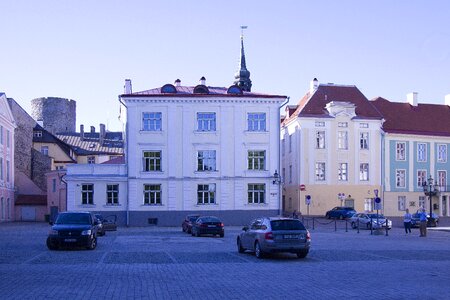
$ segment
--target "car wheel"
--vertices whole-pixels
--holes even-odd
[[[57,250],[58,248],[58,246],[52,242],[51,242],[48,238],[46,243],[49,250]]]
[[[366,227],[367,225],[367,229],[371,229],[372,226],[371,223],[367,223]]]
[[[355,223],[356,222],[351,222],[351,227],[354,229],[358,228],[357,227]]]
[[[326,214],[326,218],[329,219],[331,218],[329,214]]]
[[[240,253],[244,253],[245,251],[245,250],[242,246],[240,238],[237,239],[237,244],[238,252]]]
[[[94,250],[96,248],[97,244],[97,237],[94,237],[90,242],[90,243],[87,248],[88,249],[90,250]]]
[[[195,231],[195,236],[198,237],[200,237],[200,234],[198,230]]]
[[[304,250],[296,253],[298,259],[299,258],[305,258],[307,255],[309,251],[308,250]]]
[[[256,242],[255,245],[255,256],[260,259],[264,257],[264,254],[262,250],[261,249],[259,242]]]
[[[192,231],[190,232],[192,236],[195,236],[194,230],[190,230]]]
[[[182,232],[186,232],[186,231],[185,227],[182,227]]]
[[[221,237],[223,238],[224,237],[224,233],[221,233],[220,236]]]
[[[343,217],[345,216],[341,215],[340,214],[339,219],[343,220],[345,218]]]

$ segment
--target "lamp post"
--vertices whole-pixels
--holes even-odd
[[[431,222],[432,219],[435,219],[433,218],[432,209],[433,211],[432,204],[432,197],[437,195],[438,193],[437,183],[435,186],[433,183],[434,181],[431,175],[430,176],[428,179],[428,181],[425,181],[422,186],[424,191],[425,196],[429,196],[429,202],[430,208],[429,212],[430,218],[429,222]]]
[[[278,173],[276,169],[275,172],[273,175],[273,182],[272,180],[273,185],[278,185],[278,189],[277,194],[278,194],[279,212],[280,216],[282,216],[283,213],[282,208],[280,188],[280,186],[282,182],[281,176]]]

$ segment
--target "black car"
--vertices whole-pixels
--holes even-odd
[[[197,219],[192,225],[192,236],[198,236],[206,234],[219,235],[220,237],[224,237],[224,225],[220,219],[214,216],[204,216],[197,218]]]
[[[94,215],[98,223],[97,228],[97,232],[98,236],[104,236],[106,233],[105,228],[104,228],[101,215],[97,214]]]
[[[92,250],[96,248],[97,244],[98,227],[99,223],[94,215],[89,212],[64,212],[59,214],[55,222],[50,222],[51,226],[46,243],[49,250],[55,250],[63,246],[82,247]]]
[[[100,214],[95,214],[95,217],[100,220],[100,221],[102,225],[102,229],[106,234],[106,231],[116,231],[117,229],[117,217],[114,215],[112,215],[104,217]]]
[[[192,215],[187,215],[182,223],[182,231],[187,233],[191,234],[192,224],[201,216],[196,214],[190,214]]]
[[[356,212],[353,207],[342,207],[338,206],[340,207],[335,207],[332,209],[326,212],[325,217],[329,219],[331,218],[342,219],[346,219],[352,217]]]
[[[434,213],[432,213],[432,216],[431,219],[429,214],[427,214],[427,227],[437,227],[439,222],[439,216]],[[413,227],[419,227],[420,223],[420,218],[419,211],[415,212],[417,213],[412,214],[411,225]]]

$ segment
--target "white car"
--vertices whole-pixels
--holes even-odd
[[[369,229],[374,228],[372,229],[385,228],[391,229],[392,227],[392,221],[388,219],[383,215],[382,214],[370,213],[355,213],[349,220],[351,223],[352,228],[356,229],[359,226],[360,229],[364,228]]]

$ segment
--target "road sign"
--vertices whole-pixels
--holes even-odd
[[[310,195],[306,195],[305,197],[305,201],[306,205],[310,205],[311,203],[311,196]]]
[[[304,184],[300,184],[299,189],[300,187],[300,191],[305,191],[306,190],[306,186]]]
[[[375,203],[374,207],[375,206],[374,208],[377,210],[381,210],[382,209],[381,198],[377,197],[375,199]]]

